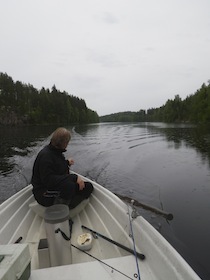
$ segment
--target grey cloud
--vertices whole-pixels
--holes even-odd
[[[109,24],[115,24],[119,23],[119,19],[111,13],[109,12],[103,12],[102,14],[96,15],[93,17],[99,22],[103,22]]]
[[[145,50],[147,52],[151,52],[155,51],[155,48],[153,47],[146,47]]]
[[[86,75],[74,75],[76,76],[72,76],[71,81],[75,86],[75,88],[80,88],[81,90],[85,89],[87,91],[91,90],[93,88],[98,88],[102,79],[101,77]]]
[[[99,52],[92,50],[87,50],[87,60],[98,64],[103,67],[121,67],[125,65],[119,60],[115,54],[111,53],[105,53]]]

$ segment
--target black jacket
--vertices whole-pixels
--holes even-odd
[[[35,160],[33,168],[32,178],[31,182],[33,186],[33,194],[39,193],[43,193],[49,190],[59,191],[60,186],[67,185],[71,182],[75,182],[76,184],[77,179],[77,175],[73,174],[69,174],[69,166],[68,159],[67,161],[62,153],[66,151],[57,149],[50,144],[42,149],[38,154]]]

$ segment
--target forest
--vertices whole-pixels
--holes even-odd
[[[159,108],[153,108],[146,110],[142,110],[142,109],[137,112],[131,112],[129,111],[125,112],[121,112],[100,117],[100,122],[139,122],[143,121],[160,122],[181,122],[202,123],[206,123],[210,122],[210,80],[208,85],[203,84],[194,94],[189,95],[186,99],[182,100],[179,95],[176,95],[173,100],[168,100],[164,105]]]
[[[141,122],[145,121],[158,122],[181,122],[204,123],[210,122],[210,80],[206,86],[205,82],[195,93],[188,96],[183,101],[179,95],[175,95],[174,100],[169,100],[162,106],[158,108],[151,108],[147,110],[141,109],[136,112],[126,111],[99,117],[97,113],[87,107],[85,101],[64,91],[58,90],[55,85],[50,89],[45,89],[43,86],[40,91],[30,84],[25,84],[19,81],[14,82],[12,78],[5,73],[0,73],[0,125],[16,125],[31,124],[35,125],[40,124],[70,124],[79,123],[81,124],[103,122]]]
[[[99,122],[99,117],[97,113],[87,107],[84,100],[72,95],[69,95],[66,91],[62,92],[57,89],[55,85],[51,89],[45,89],[43,86],[41,90],[36,89],[32,84],[25,84],[19,81],[14,82],[12,78],[5,73],[0,73],[0,125],[16,125],[31,124],[35,125],[40,124],[53,124],[92,123]]]

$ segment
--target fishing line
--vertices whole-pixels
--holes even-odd
[[[134,280],[134,279],[124,273],[117,269],[104,262],[91,254],[87,252],[82,250],[76,246],[72,244],[71,245],[71,246],[77,249],[82,252],[98,261],[103,264],[110,268],[112,270],[117,272],[125,277],[129,279]],[[134,274],[135,279],[136,278],[136,274]]]
[[[80,134],[77,132],[76,133],[75,127],[75,125],[72,129],[73,137],[74,135],[77,136],[80,141],[86,146],[87,146],[86,140],[85,142],[83,139],[84,137]]]
[[[128,212],[130,225],[131,235],[133,243],[134,252],[136,263],[137,271],[138,275],[137,275],[139,280],[141,280],[139,267],[138,262],[136,248],[134,236],[132,224],[130,212],[129,205],[128,208]]]

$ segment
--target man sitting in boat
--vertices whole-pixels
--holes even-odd
[[[33,168],[32,178],[31,182],[33,186],[33,193],[35,198],[38,203],[46,207],[59,203],[68,205],[70,209],[75,207],[82,201],[90,196],[93,190],[92,184],[88,182],[84,182],[80,177],[75,174],[69,174],[69,167],[75,162],[70,157],[67,161],[63,155],[71,138],[70,132],[65,128],[59,127],[61,128],[56,129],[52,135],[50,143],[41,150],[38,154],[35,160]]]

